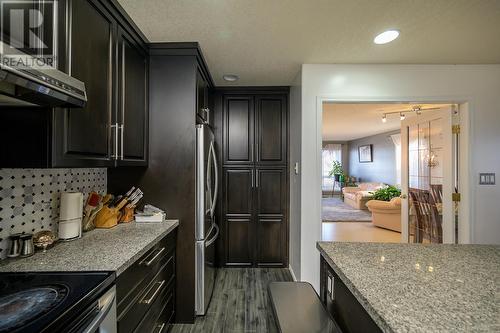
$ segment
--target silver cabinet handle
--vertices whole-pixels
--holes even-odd
[[[123,160],[124,160],[124,124],[122,124],[117,128],[121,130],[121,135],[120,140],[121,148],[120,159]]]
[[[166,324],[167,323],[163,323],[159,325],[158,325],[155,331],[155,332],[160,333],[162,333],[164,328],[165,328]]]
[[[154,300],[159,292],[162,288],[166,281],[164,280],[160,281],[162,282],[156,282],[155,284],[159,285],[158,286],[151,296],[150,298],[141,300],[140,303],[145,304],[151,304]]]
[[[114,148],[113,153],[111,156],[112,159],[118,159],[118,123],[116,123],[110,126],[113,131],[114,129],[114,140],[113,144]]]
[[[165,247],[164,247],[160,249],[150,260],[141,262],[140,264],[142,264],[146,266],[150,266],[160,255],[162,253],[165,251]]]

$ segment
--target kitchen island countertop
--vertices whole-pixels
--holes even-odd
[[[168,220],[161,223],[133,223],[122,224],[110,229],[97,229],[83,234],[82,239],[66,242],[59,242],[53,247],[44,252],[36,252],[32,257],[9,259],[3,260],[0,264],[0,272],[28,272],[51,271],[114,271],[118,276],[158,242],[178,226],[179,220]]]
[[[323,257],[362,306],[383,332],[500,332],[500,246],[488,245],[441,245],[369,243],[318,242],[317,247]]]

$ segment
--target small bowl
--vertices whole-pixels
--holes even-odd
[[[44,231],[36,232],[33,238],[33,242],[34,246],[38,249],[43,249],[44,252],[49,248],[55,244],[56,238],[53,232],[51,231],[46,230]]]

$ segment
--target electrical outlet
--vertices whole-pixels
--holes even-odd
[[[479,184],[482,185],[495,185],[495,173],[480,173],[479,176]]]

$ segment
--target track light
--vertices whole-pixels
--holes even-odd
[[[406,117],[404,113],[401,112],[400,115],[400,119],[401,121],[405,120]]]
[[[382,122],[385,123],[387,122],[387,119],[386,114],[383,114],[382,118]]]

